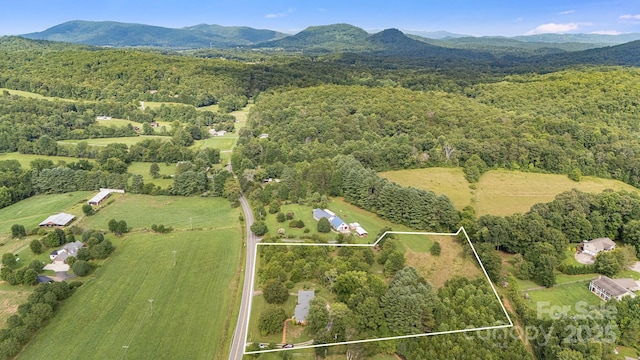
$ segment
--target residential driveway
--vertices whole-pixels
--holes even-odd
[[[44,270],[52,270],[56,272],[56,273],[61,272],[65,272],[69,271],[70,268],[68,264],[52,263],[53,264],[49,264],[45,265]]]
[[[593,256],[589,255],[585,253],[580,253],[576,252],[574,258],[575,256],[576,261],[582,264],[589,265],[594,264],[595,261]]]
[[[57,282],[62,282],[74,277],[74,275],[70,275],[65,271],[63,272],[56,272],[56,274],[57,275],[49,277],[53,280]]]

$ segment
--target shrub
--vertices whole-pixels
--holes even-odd
[[[320,218],[317,224],[317,231],[321,233],[327,233],[331,231],[331,225],[328,219],[324,217]]]
[[[430,250],[431,255],[438,256],[440,255],[441,251],[441,247],[440,243],[436,241],[432,246]]]
[[[82,208],[83,213],[87,216],[91,216],[91,215],[95,214],[95,212],[93,208],[90,204],[87,203],[83,205]]]
[[[35,254],[41,254],[42,252],[43,245],[41,241],[37,239],[35,239],[31,241],[30,246],[31,251]]]
[[[286,217],[284,213],[281,212],[277,214],[276,217],[277,222],[282,223],[286,221]]]
[[[267,233],[268,231],[267,225],[262,221],[258,221],[253,223],[250,228],[253,233],[258,236],[261,236]]]
[[[84,260],[76,260],[73,265],[72,269],[75,274],[79,276],[85,276],[89,273],[90,269],[90,266],[88,262]]]
[[[26,231],[24,226],[19,224],[13,224],[11,228],[12,237],[15,238],[21,238],[25,236],[26,236]]]

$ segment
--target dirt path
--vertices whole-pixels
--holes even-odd
[[[285,320],[283,329],[282,340],[282,344],[286,344],[287,343],[286,341],[287,323],[291,321],[291,319],[286,319],[288,320]]]

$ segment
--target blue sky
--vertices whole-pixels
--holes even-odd
[[[499,35],[510,36],[541,33],[619,33],[640,32],[640,0],[436,0],[333,0],[329,1],[293,0],[124,0],[20,0],[3,2],[0,8],[0,35],[12,35],[40,31],[68,20],[105,20],[140,23],[177,28],[203,23],[229,26],[238,25],[277,30],[293,33],[312,25],[324,25],[336,23],[348,23],[370,31],[392,28],[427,31],[441,30],[478,36],[489,35]]]

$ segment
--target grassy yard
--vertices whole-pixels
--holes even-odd
[[[449,197],[457,209],[460,210],[466,206],[471,204],[473,194],[461,168],[434,168],[392,171],[380,173],[379,175],[402,186],[409,186],[434,192],[439,195],[444,194]]]
[[[83,359],[89,357],[96,359],[130,358],[135,359],[166,359],[191,358],[226,359],[230,339],[224,338],[228,327],[236,324],[229,311],[235,307],[231,302],[239,288],[239,262],[242,249],[240,228],[235,227],[231,229],[172,233],[164,235],[138,233],[127,236],[107,262],[71,298],[66,301],[53,319],[32,341],[20,357],[26,359],[40,358],[45,353],[58,353],[69,359]],[[175,266],[173,260],[173,251],[177,251]]]
[[[575,313],[591,306],[600,306],[603,302],[594,294],[589,291],[588,287],[589,280],[567,284],[557,285],[549,289],[531,290],[526,292],[529,296],[528,305],[535,310],[539,308],[548,310],[552,306],[564,307],[568,313]],[[555,311],[551,314],[545,311],[541,311],[541,315],[547,317],[555,315]],[[557,311],[561,313],[566,311]]]
[[[282,340],[282,332],[275,333],[264,336],[261,335],[258,327],[260,315],[264,309],[266,309],[269,305],[264,299],[262,295],[257,295],[253,297],[247,338],[248,342],[274,343],[279,344]],[[297,303],[297,296],[293,295],[290,295],[287,301],[281,306],[285,311],[289,318],[293,316],[295,307]]]
[[[616,180],[603,179],[592,177],[583,177],[580,182],[572,181],[565,175],[544,174],[502,170],[494,170],[486,173],[480,178],[477,190],[477,205],[476,209],[479,216],[486,214],[501,215],[509,215],[517,212],[523,213],[529,210],[531,206],[537,203],[552,201],[557,194],[575,188],[584,192],[599,193],[606,189],[637,191],[634,187]]]
[[[196,229],[216,229],[235,228],[239,226],[239,210],[231,208],[230,204],[227,200],[220,198],[183,197],[163,196],[151,196],[131,194],[126,194],[115,198],[114,203],[105,206],[94,215],[90,217],[85,217],[81,225],[83,228],[107,229],[107,224],[110,219],[126,220],[128,226],[136,230],[150,228],[152,224],[171,226],[175,229],[183,230]]]

